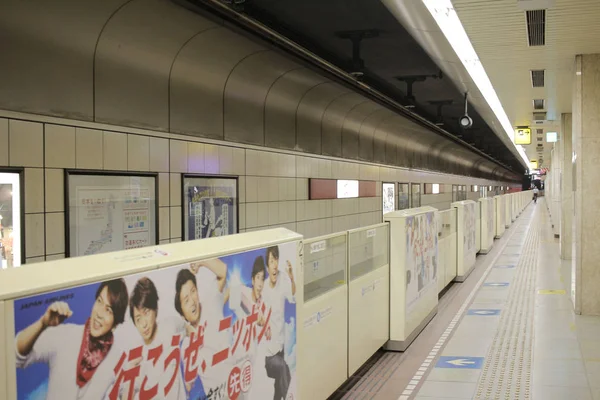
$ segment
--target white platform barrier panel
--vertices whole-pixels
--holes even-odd
[[[404,351],[437,312],[438,298],[437,284],[438,252],[437,209],[430,207],[421,207],[386,214],[384,218],[390,225],[390,339],[385,347],[389,350]]]
[[[506,194],[504,195],[505,213],[505,228],[509,228],[511,226],[513,219],[512,220],[511,202],[511,198],[510,194]]]
[[[326,400],[347,378],[348,342],[348,300],[347,271],[347,233],[344,232],[308,240],[304,242],[304,299],[302,333],[303,350],[298,353],[300,379],[300,398],[305,399]]]
[[[349,231],[349,270],[350,274],[349,293],[349,318],[348,375],[350,376],[389,340],[390,306],[389,255],[389,224],[380,224],[373,226]]]
[[[475,225],[476,229],[476,247],[475,245],[476,254],[480,252],[482,248],[482,229],[481,222],[483,217],[482,214],[481,204],[479,201],[475,202],[475,209],[476,221]]]
[[[457,264],[456,251],[457,253],[457,236],[456,215],[457,211],[455,208],[439,212],[438,254],[438,294],[456,278],[457,270],[456,268]]]
[[[506,227],[505,216],[506,212],[506,208],[504,203],[506,198],[503,195],[494,197],[495,213],[495,238],[501,238],[505,231]]]
[[[481,232],[481,248],[480,252],[483,254],[487,254],[492,249],[495,235],[495,200],[492,198],[481,198],[479,200],[481,212],[480,226]]]
[[[48,262],[5,271],[0,282],[0,305],[3,304],[0,355],[3,365],[0,387],[3,400],[38,398],[95,400],[102,399],[197,399],[209,396],[234,399],[270,399],[276,395],[286,399],[299,399],[296,357],[304,346],[295,321],[304,321],[302,310],[303,301],[302,236],[282,228],[263,231]]]
[[[476,260],[476,205],[474,201],[468,200],[452,203],[451,206],[457,210],[457,230],[458,234],[457,245],[457,275],[456,280],[460,282],[464,281],[473,270]]]

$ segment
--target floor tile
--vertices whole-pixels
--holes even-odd
[[[591,400],[592,398],[591,392],[589,388],[579,388],[555,386],[548,386],[534,385],[531,391],[533,400]]]
[[[426,381],[421,388],[418,393],[419,396],[439,397],[442,396],[453,398],[471,398],[475,393],[476,387],[476,383],[458,382],[448,382]]]

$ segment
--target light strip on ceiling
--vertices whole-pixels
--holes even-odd
[[[514,130],[490,81],[481,62],[474,49],[452,4],[451,0],[421,0],[433,17],[448,41],[482,94],[490,107],[498,119],[506,134],[514,145]],[[525,165],[531,165],[522,146],[516,144],[515,147],[525,163]]]

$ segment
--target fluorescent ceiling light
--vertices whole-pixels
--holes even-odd
[[[424,4],[433,17],[448,41],[463,64],[499,121],[506,134],[514,146],[514,129],[486,73],[484,68],[471,43],[453,6],[451,0],[422,0]],[[529,161],[522,147],[515,145],[525,164],[529,166]]]
[[[557,132],[547,132],[546,135],[546,140],[548,143],[557,142]]]

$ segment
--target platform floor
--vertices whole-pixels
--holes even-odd
[[[531,204],[496,243],[491,253],[477,258],[476,268],[463,284],[454,284],[440,300],[438,314],[405,353],[379,352],[331,398],[348,400],[469,399],[530,399],[551,400],[558,399],[577,400],[600,399],[600,317],[583,317],[574,314],[570,298],[570,262],[560,261],[558,239],[554,238],[545,199],[541,198],[536,205]]]

